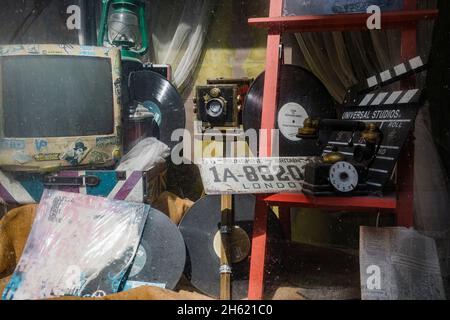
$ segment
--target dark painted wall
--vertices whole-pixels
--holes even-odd
[[[446,168],[448,174],[450,177],[450,1],[446,0],[439,0],[438,4],[440,15],[436,23],[433,36],[433,42],[430,60],[430,69],[427,80],[428,96],[430,103],[430,112],[432,123],[433,135]]]
[[[96,0],[2,0],[0,4],[0,44],[24,44],[47,43],[64,43],[79,44],[78,30],[68,30],[66,23],[69,16],[66,9],[71,5],[78,5],[83,8],[82,12],[89,12],[82,7],[100,3]]]

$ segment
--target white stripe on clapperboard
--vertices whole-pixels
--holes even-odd
[[[366,106],[373,105],[371,106],[382,105],[390,105],[395,103],[400,104],[406,104],[410,102],[415,96],[419,91],[419,89],[411,89],[413,90],[401,91],[395,91],[390,93],[388,92],[381,92],[377,94],[366,94],[358,106]],[[399,99],[400,96],[402,96],[400,100]]]
[[[394,91],[385,102],[386,105],[390,105],[395,103],[403,92],[404,91]]]
[[[402,64],[400,64],[394,67],[394,71],[396,74],[396,76],[399,76],[406,73],[407,71],[406,66],[403,62]]]
[[[387,70],[385,71],[381,73],[380,72],[380,77],[383,82],[385,82],[393,78],[392,77],[390,70]]]
[[[373,76],[367,79],[367,83],[369,88],[376,86],[378,83],[376,76]]]
[[[420,89],[414,89],[412,90],[408,90],[404,96],[403,96],[399,102],[401,104],[409,103],[413,97],[414,97],[419,90]]]
[[[420,56],[417,56],[417,57],[410,59],[408,63],[409,63],[409,67],[412,71],[413,70],[417,69],[423,66],[424,64]],[[407,73],[408,69],[405,63],[401,63],[393,68],[393,70],[396,76],[400,76],[403,74]],[[380,73],[378,73],[382,83],[392,79],[392,75],[391,70],[388,69]],[[380,85],[378,81],[377,76],[373,76],[366,79],[368,87],[369,88],[376,87],[374,86]]]
[[[376,106],[381,104],[382,102],[383,101],[384,101],[386,97],[389,93],[388,92],[385,92],[378,94],[376,98],[375,98],[371,104],[372,106]]]
[[[369,94],[365,95],[364,99],[361,101],[360,106],[365,106],[369,104],[369,103],[375,95],[376,94]]]
[[[12,178],[8,176],[0,170],[0,182],[3,186],[11,195],[16,201],[18,203],[23,204],[27,204],[36,203],[36,202],[33,198],[23,187],[19,182]]]
[[[424,64],[420,56],[418,56],[410,60],[409,61],[410,66],[412,70],[419,68],[423,66]]]

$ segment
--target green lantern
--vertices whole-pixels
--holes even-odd
[[[145,55],[148,49],[147,27],[145,17],[145,4],[144,0],[102,0],[102,15],[100,23],[100,27],[98,41],[98,46],[103,46],[107,43],[112,46],[121,48],[122,59],[129,60],[140,61],[140,58]]]

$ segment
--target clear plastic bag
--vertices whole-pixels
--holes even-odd
[[[120,163],[116,169],[116,171],[147,171],[153,168],[158,164],[165,163],[165,159],[170,156],[170,149],[167,145],[160,141],[155,138],[147,138],[139,142],[136,146],[135,146],[122,158]]]
[[[103,198],[51,190],[45,190],[37,211],[34,223],[22,256],[10,281],[3,293],[3,300],[17,300],[40,299],[58,296],[102,296],[118,292],[136,253],[148,213],[151,209],[148,205],[110,200]]]

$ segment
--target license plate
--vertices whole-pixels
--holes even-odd
[[[300,193],[302,189],[302,183],[304,179],[304,166],[313,160],[308,157],[284,157],[282,158],[208,158],[203,160],[199,167],[206,195],[207,194],[259,194],[287,192],[292,193]]]

